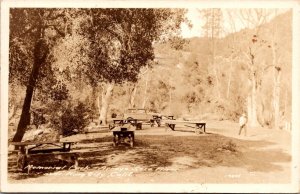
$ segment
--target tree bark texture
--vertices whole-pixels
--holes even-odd
[[[34,49],[34,61],[32,70],[29,79],[27,87],[21,115],[20,119],[15,136],[14,136],[12,141],[15,142],[20,142],[22,139],[25,133],[27,127],[30,123],[30,110],[34,89],[39,73],[39,71],[43,63],[45,62],[47,55],[48,52],[43,48],[44,40],[40,39],[36,42]]]
[[[143,101],[142,108],[144,109],[146,105],[146,103],[148,99],[147,90],[148,92],[148,84],[149,76],[149,72],[147,72],[147,74],[145,82],[144,96]]]
[[[233,60],[232,54],[231,56],[230,68],[229,72],[230,70],[229,75],[229,77],[227,85],[226,97],[228,100],[229,97],[231,84],[232,74]]]
[[[280,105],[281,81],[281,68],[278,63],[278,58],[275,40],[276,42],[276,37],[275,35],[277,31],[277,26],[275,22],[273,26],[272,40],[271,44],[272,52],[272,65],[274,69],[273,70],[273,98],[274,118],[274,127],[275,129],[279,129],[280,125]],[[275,15],[277,15],[277,13],[275,10]]]
[[[103,88],[101,98],[101,107],[100,111],[99,124],[106,125],[107,123],[107,114],[109,106],[110,101],[112,94],[114,86],[114,83],[107,83],[106,86],[106,88]]]
[[[137,90],[137,84],[135,83],[133,87],[134,88],[129,88],[129,103],[128,108],[134,108],[135,106],[135,98]]]
[[[252,74],[251,83],[251,96],[250,94],[251,100],[251,115],[249,119],[249,123],[251,127],[255,127],[259,126],[259,123],[257,117],[257,86],[255,74],[252,70],[251,76]]]
[[[280,95],[281,89],[280,84],[281,74],[281,70],[275,68],[274,88],[273,104],[274,108],[274,127],[275,129],[279,129],[280,123]]]

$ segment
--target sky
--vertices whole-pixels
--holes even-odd
[[[201,18],[199,11],[200,10],[195,8],[193,9],[188,9],[188,11],[186,15],[187,17],[191,22],[193,26],[191,29],[185,24],[182,24],[181,26],[182,36],[185,38],[195,37],[199,37],[203,35],[202,28],[203,24],[204,26],[204,22]],[[230,33],[233,32],[230,24],[230,20],[228,15],[227,12],[229,9],[223,9],[223,25],[226,31]],[[238,31],[244,28],[245,28],[245,24],[242,23],[240,18],[234,17],[233,17],[235,25],[236,31]],[[284,12],[288,11],[288,9],[277,9],[277,14],[280,14]],[[238,11],[238,9],[231,9],[233,11]],[[274,17],[275,16],[270,16],[270,19]]]
[[[186,16],[191,22],[193,26],[190,30],[187,24],[182,24],[181,27],[182,35],[184,38],[188,38],[196,36],[201,36],[201,27],[203,24],[202,20],[201,22],[199,11],[196,9],[189,9]]]

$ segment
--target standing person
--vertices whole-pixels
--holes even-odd
[[[240,136],[243,129],[244,129],[244,134],[246,137],[247,131],[247,127],[246,126],[247,122],[247,118],[245,113],[243,113],[241,117],[239,119],[239,123],[240,129],[239,130],[239,134]]]

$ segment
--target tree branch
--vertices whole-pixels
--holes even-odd
[[[63,18],[65,15],[64,13],[60,13],[62,14],[57,14],[57,15],[53,17],[49,17],[49,20],[55,20],[61,17]]]
[[[31,27],[23,33],[21,34],[20,35],[20,36],[24,36],[25,35],[37,27],[35,26],[33,26]]]
[[[51,27],[60,35],[63,36],[65,36],[65,33],[59,30],[56,26],[57,25],[48,25],[44,26],[47,28],[48,27],[52,28]]]

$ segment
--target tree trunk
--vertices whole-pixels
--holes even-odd
[[[45,62],[48,51],[44,50],[43,52],[43,40],[39,39],[35,45],[34,50],[34,61],[32,70],[30,75],[29,80],[27,87],[21,115],[20,119],[15,136],[14,136],[12,141],[15,142],[20,142],[22,139],[25,133],[27,127],[30,123],[30,110],[34,89],[39,73],[40,68],[43,63]]]
[[[249,93],[247,97],[247,104],[248,120],[249,126],[254,127],[260,126],[259,125],[259,123],[257,119],[257,102],[256,98],[257,98],[256,80],[254,71],[252,65],[251,73],[251,77],[248,81],[249,84],[251,89],[250,89]]]
[[[220,90],[220,84],[218,74],[217,64],[216,66],[215,61],[215,41],[213,37],[212,39],[212,60],[211,58],[212,62],[212,66],[214,71],[216,83],[215,90],[217,94],[218,99],[222,98],[221,97]]]
[[[92,86],[91,89],[91,95],[88,97],[91,108],[91,122],[97,125],[99,121],[98,122],[99,116],[99,112],[100,108],[99,107],[98,100],[99,94],[98,96],[99,90],[98,92],[98,87],[94,86]]]
[[[278,59],[276,47],[276,42],[275,44],[276,39],[277,25],[276,23],[273,24],[272,37],[271,47],[272,49],[272,64],[274,69],[273,70],[273,77],[274,75],[273,82],[273,101],[274,119],[274,127],[275,129],[279,129],[280,125],[280,94],[281,90],[280,86],[281,72],[281,67],[278,66]],[[277,11],[275,11],[275,16],[277,16]]]
[[[148,87],[149,72],[147,72],[146,80],[144,81],[146,81],[145,84],[144,95],[142,107],[144,109],[145,108],[148,97],[147,95]]]
[[[109,106],[109,104],[112,94],[114,86],[114,83],[107,83],[106,86],[106,88],[103,88],[101,98],[101,107],[100,111],[99,124],[106,125],[107,123],[107,114]],[[99,96],[99,100],[100,102],[100,98]]]
[[[251,94],[249,93],[247,97],[247,108],[248,122],[250,123],[251,120],[253,120],[252,115],[252,103]]]
[[[236,40],[235,36],[233,36],[232,45],[232,52],[230,56],[230,68],[229,72],[230,70],[229,78],[227,86],[226,98],[228,99],[229,97],[231,84],[232,78],[232,73],[233,73],[232,71],[234,58],[233,53],[236,49],[235,44],[236,44]],[[235,32],[235,27],[234,30]]]
[[[92,90],[92,95],[91,99],[92,103],[91,101],[92,105],[92,111],[93,115],[96,115],[98,111],[97,106],[97,99],[98,97],[97,92],[98,94],[97,89],[97,87],[94,87],[93,85]],[[94,117],[93,116],[93,121],[94,123],[94,119],[98,119]]]
[[[172,105],[172,92],[170,87],[169,96],[169,115],[173,115],[172,112],[172,107],[171,109]]]
[[[132,108],[136,107],[135,106],[135,99],[137,88],[137,84],[135,83],[132,89],[131,87],[129,90],[130,91],[129,94],[130,92],[129,99],[129,106],[127,107]]]
[[[227,86],[226,98],[228,99],[229,98],[231,83],[232,73],[233,59],[231,56],[230,70],[229,78]]]
[[[216,83],[215,90],[217,94],[218,99],[222,98],[221,97],[220,91],[221,93],[219,85],[220,85],[218,74],[217,67],[217,66],[213,61],[213,65],[212,63],[213,67],[215,76]]]
[[[212,9],[212,27],[211,31],[212,45],[212,65],[214,69],[215,76],[216,82],[216,92],[219,100],[221,96],[220,91],[219,80],[217,66],[215,63],[215,16],[214,9]]]
[[[251,127],[255,127],[259,126],[259,124],[257,118],[257,97],[256,80],[255,75],[254,73],[250,73],[252,74],[251,85],[251,119],[249,119],[249,123]]]
[[[276,69],[274,81],[274,94],[273,98],[274,98],[273,104],[274,108],[274,127],[275,129],[279,129],[280,123],[280,92],[281,90],[280,85],[281,71],[279,68],[278,70],[275,68]]]
[[[261,99],[260,102],[260,106],[257,108],[259,108],[258,115],[258,122],[263,126],[265,126],[267,124],[266,121],[267,120],[266,117],[265,104],[263,103],[265,103],[263,99]]]

